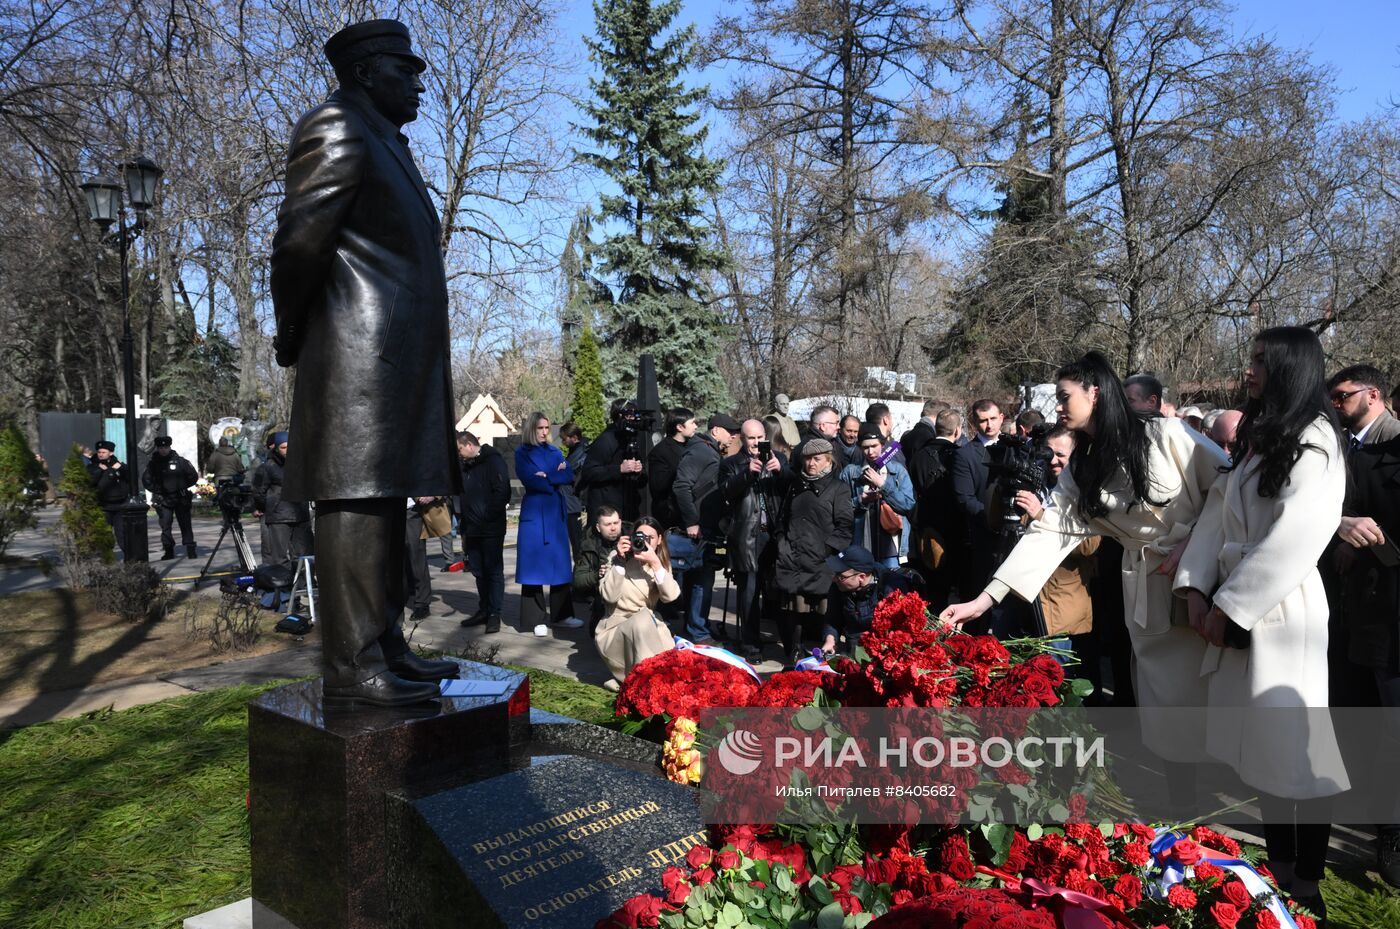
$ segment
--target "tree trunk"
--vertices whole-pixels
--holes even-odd
[[[1051,34],[1048,72],[1049,112],[1048,117],[1050,193],[1050,204],[1053,220],[1057,224],[1064,220],[1067,210],[1066,179],[1069,144],[1065,126],[1066,121],[1067,43],[1065,27],[1065,0],[1051,0]]]

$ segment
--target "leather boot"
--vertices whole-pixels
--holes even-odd
[[[474,614],[460,621],[460,626],[466,628],[482,625],[488,622],[489,616],[484,610],[479,608]]]
[[[326,705],[343,707],[360,705],[389,707],[409,705],[439,699],[441,690],[434,684],[407,681],[390,672],[384,672],[359,683],[346,686],[323,686],[323,695]]]
[[[171,560],[175,558],[174,548],[166,548],[163,552],[161,560]]]
[[[186,554],[188,558],[197,558],[197,544],[191,543],[186,546]]]
[[[500,632],[501,626],[501,616],[498,614],[491,614],[485,618],[485,625],[484,634],[495,634]]]
[[[460,667],[456,662],[444,659],[425,659],[410,651],[393,657],[386,657],[385,661],[389,671],[398,677],[408,681],[429,682],[435,683],[440,680],[458,678]]]

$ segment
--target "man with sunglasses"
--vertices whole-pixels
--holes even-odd
[[[1347,431],[1348,451],[1353,451],[1361,446],[1379,444],[1400,435],[1400,421],[1386,409],[1385,400],[1388,385],[1385,376],[1375,367],[1368,365],[1356,365],[1339,370],[1328,382],[1328,393],[1340,420]]]

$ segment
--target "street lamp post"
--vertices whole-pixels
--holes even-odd
[[[98,224],[104,234],[116,237],[120,256],[123,331],[121,341],[127,458],[128,499],[122,510],[121,527],[123,556],[126,561],[149,561],[147,518],[148,507],[143,496],[137,464],[137,438],[135,376],[130,308],[128,254],[129,246],[144,231],[146,210],[152,206],[158,181],[163,170],[148,158],[140,157],[122,166],[126,185],[127,200],[137,213],[131,223],[126,223],[121,184],[106,178],[93,178],[82,184],[91,220]]]

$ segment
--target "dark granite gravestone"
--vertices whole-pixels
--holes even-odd
[[[509,770],[513,748],[518,749],[530,738],[528,677],[502,668],[461,661],[461,678],[506,680],[507,692],[499,697],[447,698],[409,710],[329,710],[322,705],[320,680],[297,683],[266,692],[249,706],[249,749],[252,898],[301,929],[379,929],[387,924],[388,905],[385,884],[385,797],[390,790],[416,798]]]
[[[680,861],[690,847],[708,841],[694,790],[645,773],[586,758],[560,757],[528,768],[421,799],[391,795],[388,815],[390,924],[395,929],[515,929],[519,927],[591,927],[635,894],[659,890],[662,871]]]

